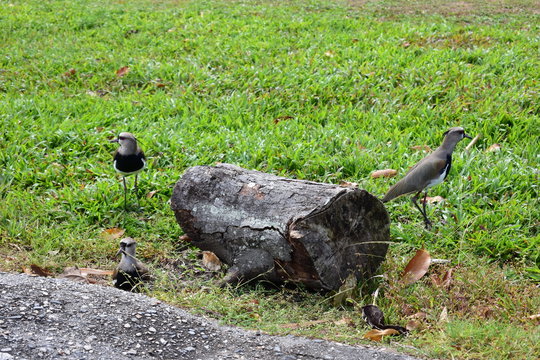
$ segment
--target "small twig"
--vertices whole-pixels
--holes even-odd
[[[431,259],[430,263],[433,264],[441,264],[450,263],[451,261],[452,260],[444,259]]]
[[[467,152],[471,151],[470,150],[480,138],[481,136],[480,132],[478,135],[476,135],[466,147],[465,150]]]

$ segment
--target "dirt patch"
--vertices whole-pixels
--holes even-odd
[[[365,10],[369,10],[388,15],[413,14],[434,14],[446,16],[461,16],[478,15],[501,14],[540,14],[540,2],[533,0],[520,0],[516,1],[506,0],[491,0],[485,1],[481,0],[459,1],[430,0],[420,1],[402,1],[392,0],[383,2],[370,0],[348,0],[348,4],[354,8],[361,8]]]

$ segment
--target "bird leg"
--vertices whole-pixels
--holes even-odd
[[[137,199],[137,203],[140,208],[140,202],[139,197],[137,184],[138,174],[135,174],[135,187],[134,185],[136,197]]]
[[[123,179],[124,195],[124,209],[127,210],[127,193],[126,180],[124,176]]]
[[[427,190],[425,193],[423,207],[423,211],[417,203],[418,197],[421,193],[421,191],[419,192],[413,196],[412,201],[413,203],[416,207],[422,214],[424,218],[426,228],[429,229],[431,228],[431,222],[428,218],[426,212],[426,208]]]

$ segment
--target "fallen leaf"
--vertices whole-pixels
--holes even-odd
[[[452,279],[452,275],[453,269],[448,269],[444,275],[442,281],[442,285],[444,288],[448,288],[450,286]]]
[[[23,273],[28,275],[35,276],[37,275],[35,274],[34,274],[30,268],[23,266],[22,269]]]
[[[203,254],[202,263],[204,267],[211,271],[217,271],[221,269],[222,262],[220,260],[213,252],[207,251],[203,251],[202,254]]]
[[[406,285],[409,285],[417,281],[421,278],[427,273],[431,260],[429,252],[423,249],[421,249],[416,252],[415,256],[411,259],[405,268],[402,278],[402,282]]]
[[[385,169],[383,170],[377,170],[371,173],[371,177],[373,178],[388,177],[392,177],[396,175],[397,173],[397,171],[393,169]]]
[[[339,185],[339,186],[344,187],[358,188],[358,183],[345,181],[341,181]]]
[[[427,152],[431,152],[433,150],[427,145],[414,145],[416,146],[411,146],[411,149],[421,151]]]
[[[342,319],[335,321],[334,320],[334,324],[339,326],[340,325],[345,325],[351,327],[355,327],[355,325],[351,318],[347,317],[343,317]]]
[[[419,328],[421,324],[421,322],[417,320],[410,320],[406,325],[406,329],[410,331],[415,330]]]
[[[33,263],[30,267],[31,271],[35,274],[42,277],[48,277],[52,275],[50,272],[34,264]]]
[[[152,190],[154,191],[149,191],[151,192],[147,193],[146,198],[150,199],[151,198],[160,190]]]
[[[113,228],[106,229],[102,232],[102,236],[107,239],[111,240],[120,238],[125,232],[125,230],[120,228],[115,227]]]
[[[81,275],[85,276],[90,275],[109,276],[113,275],[113,272],[115,271],[109,270],[105,270],[89,268],[79,268],[78,270],[80,271]]]
[[[69,78],[75,75],[76,74],[76,70],[73,68],[70,69],[63,74],[63,76]]]
[[[326,56],[332,58],[336,55],[335,54],[333,51],[329,50],[330,51],[327,51],[323,54]]]
[[[443,197],[439,196],[435,196],[433,197],[426,197],[425,199],[427,204],[429,204],[441,202],[445,200]],[[424,198],[423,197],[420,201],[420,203],[422,203],[424,202]]]
[[[277,124],[282,121],[287,120],[294,119],[294,117],[292,116],[280,116],[278,117],[273,120],[274,124]]]
[[[493,144],[486,149],[486,152],[491,152],[500,151],[501,149],[501,145],[497,143],[496,143],[494,144]]]
[[[439,323],[448,322],[448,311],[446,305],[442,310],[438,321]]]
[[[399,335],[401,333],[400,332],[394,329],[389,329],[381,330],[373,329],[364,334],[363,338],[370,340],[379,342],[382,340],[383,336],[395,335]]]
[[[127,66],[123,66],[125,67],[122,67],[116,71],[116,76],[118,77],[122,77],[126,75],[130,72],[130,68]]]
[[[409,42],[405,42],[403,44],[402,42],[402,46],[405,48],[408,48],[411,44]]]
[[[183,242],[188,242],[190,243],[191,241],[190,237],[186,234],[179,236],[179,240]]]
[[[540,314],[537,314],[529,316],[526,318],[533,320],[540,320]]]

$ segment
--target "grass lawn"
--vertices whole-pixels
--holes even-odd
[[[386,346],[425,357],[472,359],[537,359],[540,354],[540,320],[530,316],[540,314],[540,178],[540,5],[536,0],[466,1],[269,1],[156,1],[11,0],[1,3],[0,20],[0,270],[17,272],[33,263],[58,274],[68,265],[112,269],[119,240],[104,235],[104,230],[117,227],[139,242],[139,257],[153,268],[158,278],[148,294],[232,324],[276,334],[297,334],[364,344],[363,335],[367,330],[358,308],[371,300],[374,287],[382,288],[377,302],[391,323],[404,325],[413,319],[419,326],[408,337],[385,340]],[[463,126],[470,135],[483,135],[470,152],[464,151],[469,139],[458,144],[448,181],[430,191],[446,200],[428,209],[436,223],[432,231],[424,230],[421,215],[406,198],[388,203],[393,244],[375,282],[358,283],[358,293],[343,306],[333,306],[332,297],[299,289],[268,289],[259,284],[237,288],[218,289],[212,281],[222,275],[203,271],[198,251],[179,241],[182,234],[168,205],[173,186],[188,166],[226,162],[283,176],[332,183],[351,181],[380,197],[397,179],[371,179],[370,172],[391,167],[399,171],[398,177],[425,154],[413,146],[437,148],[446,129],[453,126]],[[116,146],[106,141],[122,131],[134,132],[148,156],[149,168],[140,176],[141,210],[132,200],[130,211],[124,211],[121,178],[114,173],[110,157]],[[400,285],[399,276],[408,259],[421,247],[451,263],[435,265],[421,281],[406,288]],[[449,287],[437,286],[436,279],[451,269],[453,274]],[[123,66],[130,70],[121,77],[117,73]]]

